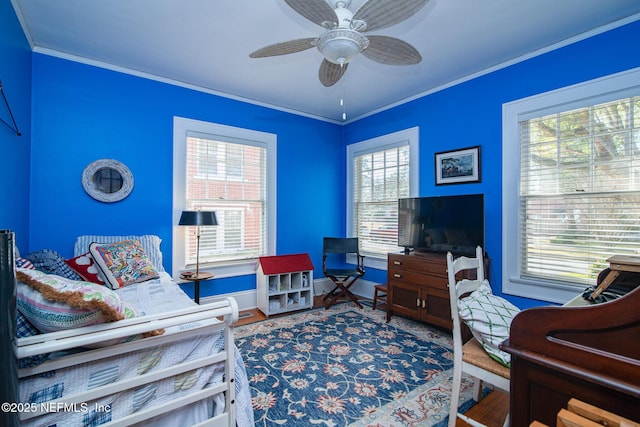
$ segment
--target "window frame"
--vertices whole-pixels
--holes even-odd
[[[172,274],[174,278],[179,277],[180,272],[186,270],[184,227],[178,226],[179,218],[186,205],[186,145],[187,137],[199,133],[209,137],[217,136],[224,140],[243,141],[266,148],[267,155],[266,162],[266,185],[267,217],[265,234],[267,241],[267,251],[266,256],[274,255],[276,251],[277,197],[277,135],[269,133],[175,116],[173,120],[173,202],[172,217],[173,221],[172,268]],[[200,270],[213,273],[217,278],[255,274],[255,269],[257,258],[239,261],[232,261],[199,266]]]
[[[367,140],[351,144],[347,146],[347,185],[346,194],[347,198],[346,209],[346,230],[347,236],[356,237],[353,225],[354,207],[354,193],[353,189],[354,179],[354,159],[361,155],[381,151],[387,149],[404,145],[409,145],[409,197],[418,197],[419,191],[420,164],[419,149],[420,144],[419,137],[419,127],[413,127]],[[387,257],[365,256],[365,266],[382,270],[387,270]],[[356,262],[352,259],[348,259],[349,262]]]
[[[562,304],[573,298],[584,288],[584,284],[573,285],[558,281],[537,279],[533,280],[521,277],[520,252],[509,248],[521,248],[520,223],[520,199],[519,195],[520,183],[520,122],[532,118],[612,101],[640,94],[640,68],[630,70],[502,104],[502,151],[503,155],[502,166],[502,293]]]

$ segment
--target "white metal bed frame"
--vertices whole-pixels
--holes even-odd
[[[215,334],[224,331],[224,350],[216,354],[185,362],[156,371],[96,388],[38,405],[33,412],[20,413],[20,421],[34,418],[46,413],[49,405],[77,405],[196,369],[224,362],[224,378],[222,382],[174,400],[169,404],[142,410],[102,425],[107,426],[127,426],[160,415],[223,392],[225,396],[225,409],[223,413],[201,422],[197,426],[236,426],[235,389],[235,364],[233,327],[238,321],[238,307],[234,298],[230,297],[219,301],[164,313],[97,325],[17,339],[14,348],[17,357],[21,358],[84,346],[99,342],[132,336],[156,330],[178,326],[160,335],[86,351],[45,362],[38,366],[19,370],[18,377],[22,378],[56,369],[66,368],[131,351],[149,348],[205,333]]]

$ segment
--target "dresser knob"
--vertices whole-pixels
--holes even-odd
[[[395,273],[394,276],[394,278],[401,278],[402,276],[401,274]]]
[[[402,265],[402,262],[398,261],[394,261],[394,263],[393,261],[394,265]]]

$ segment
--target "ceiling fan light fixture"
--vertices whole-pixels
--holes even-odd
[[[327,60],[335,64],[344,64],[348,63],[364,49],[368,47],[369,41],[365,36],[356,31],[347,29],[333,29],[326,32],[319,37],[316,43],[318,49]]]
[[[316,37],[297,39],[270,45],[257,50],[249,55],[252,58],[272,57],[300,52],[315,46],[324,58],[317,73],[321,84],[326,87],[331,87],[341,79],[347,70],[349,63],[361,53],[368,59],[381,64],[390,65],[414,65],[420,63],[422,58],[419,52],[410,44],[394,37],[379,35],[370,35],[366,37],[363,33],[388,27],[399,23],[415,15],[430,0],[358,0],[361,4],[354,13],[349,8],[353,0],[285,0],[283,1],[302,17],[324,28],[324,33]]]

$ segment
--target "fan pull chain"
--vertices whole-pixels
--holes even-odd
[[[341,69],[341,73],[343,76],[341,83],[342,89],[342,97],[340,100],[340,105],[342,108],[342,121],[346,121],[347,117],[344,99],[346,98],[345,78],[343,74],[344,73],[343,69],[344,65],[340,64]]]

